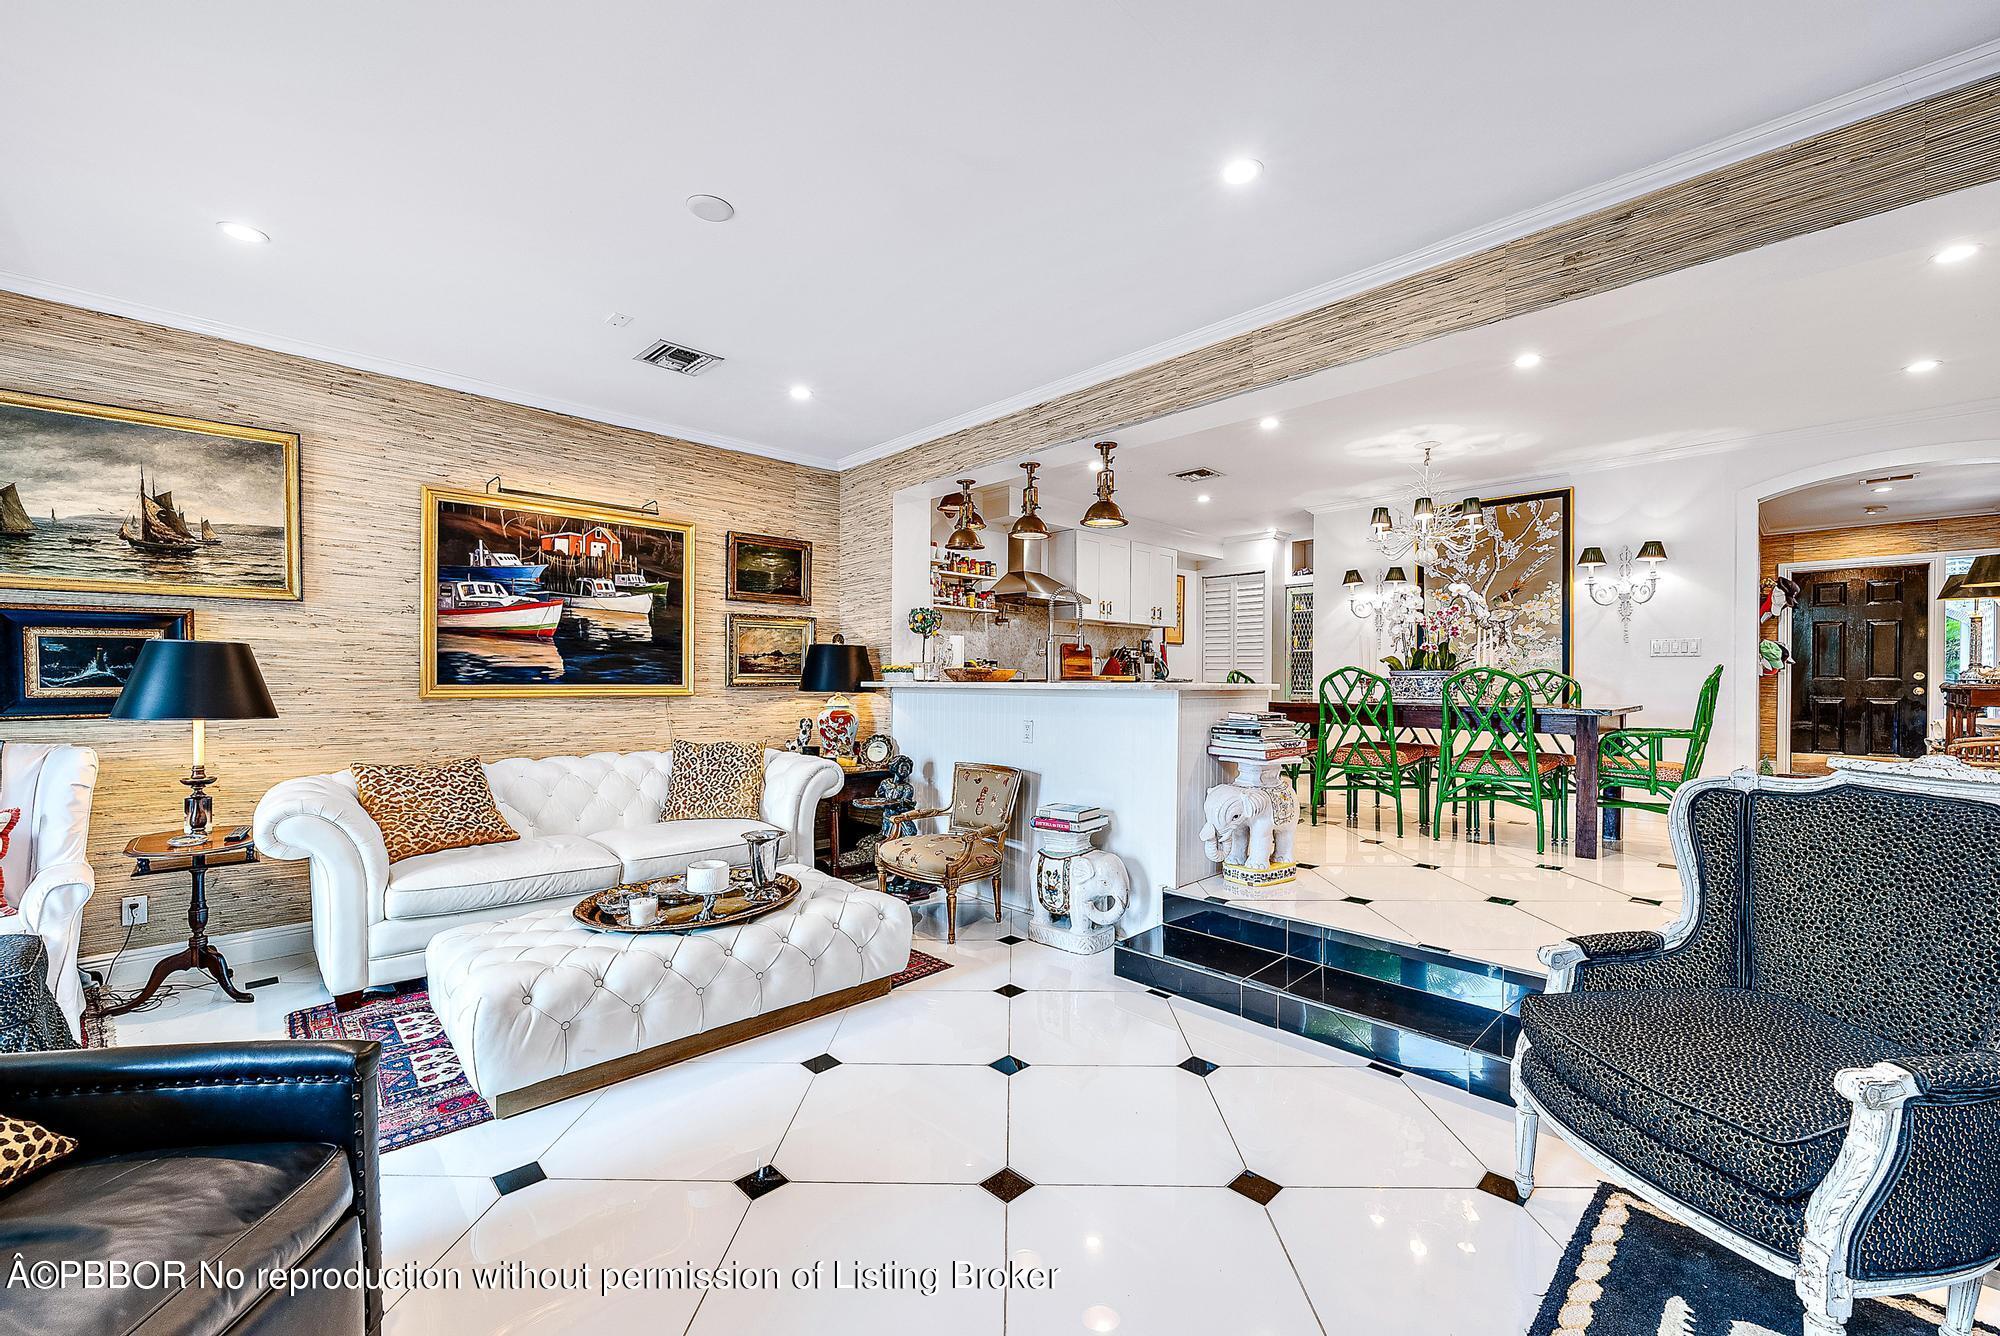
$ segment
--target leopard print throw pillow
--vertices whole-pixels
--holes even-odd
[[[73,1154],[79,1147],[74,1139],[51,1131],[32,1122],[0,1114],[0,1189],[4,1189]]]
[[[662,820],[681,820],[721,818],[760,819],[764,779],[764,760],[762,747],[728,741],[701,743],[675,740]]]
[[[0,919],[18,913],[18,905],[9,895],[5,880],[4,862],[12,835],[21,818],[21,808],[0,809]]]
[[[391,862],[439,851],[515,840],[520,838],[498,811],[479,758],[474,757],[435,766],[353,764],[352,769],[362,807],[381,830]]]

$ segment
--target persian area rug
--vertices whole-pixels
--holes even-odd
[[[460,1063],[429,1003],[427,988],[420,982],[405,985],[393,994],[368,997],[361,1005],[343,1015],[330,1003],[289,1013],[287,1031],[292,1038],[373,1040],[382,1046],[379,1074],[379,1147],[384,1153],[491,1120],[492,1110],[468,1084]],[[908,966],[892,978],[892,989],[951,968],[950,963],[913,949]]]
[[[1800,1336],[1804,1317],[1791,1281],[1770,1273],[1673,1220],[1632,1195],[1606,1183],[1596,1193],[1566,1249],[1529,1336]],[[1846,1328],[1850,1336],[1934,1336],[1944,1312],[1936,1305],[1914,1297],[1857,1300]],[[1973,1330],[1990,1335],[1995,1329],[1978,1322]]]

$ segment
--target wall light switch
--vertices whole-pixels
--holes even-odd
[[[1032,718],[1022,720],[1022,743],[1027,744],[1033,744],[1034,738],[1035,724]]]
[[[1701,651],[1701,637],[1682,637],[1680,638],[1652,638],[1650,642],[1650,657],[1697,657]]]

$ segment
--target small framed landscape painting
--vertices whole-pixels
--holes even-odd
[[[803,605],[811,604],[811,543],[800,539],[732,532],[727,533],[726,600]]]
[[[150,639],[191,639],[194,615],[188,610],[93,606],[0,605],[0,719],[107,718],[130,675],[141,647]]]
[[[730,686],[756,686],[797,687],[801,681],[806,650],[815,638],[815,619],[733,614],[727,618],[726,683]]]
[[[0,390],[0,587],[293,600],[302,598],[298,438],[292,434]]]
[[[692,692],[694,526],[622,508],[544,497],[426,487],[422,488],[422,696],[437,698],[685,695]]]

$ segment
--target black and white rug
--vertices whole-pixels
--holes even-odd
[[[1769,1273],[1671,1219],[1635,1197],[1607,1184],[1595,1194],[1565,1252],[1528,1336],[1799,1336],[1803,1328],[1802,1310],[1790,1281]],[[1857,1301],[1847,1327],[1849,1336],[1933,1336],[1944,1314],[1937,1306],[1915,1297]],[[1992,1333],[1994,1328],[1977,1323],[1975,1332]]]

